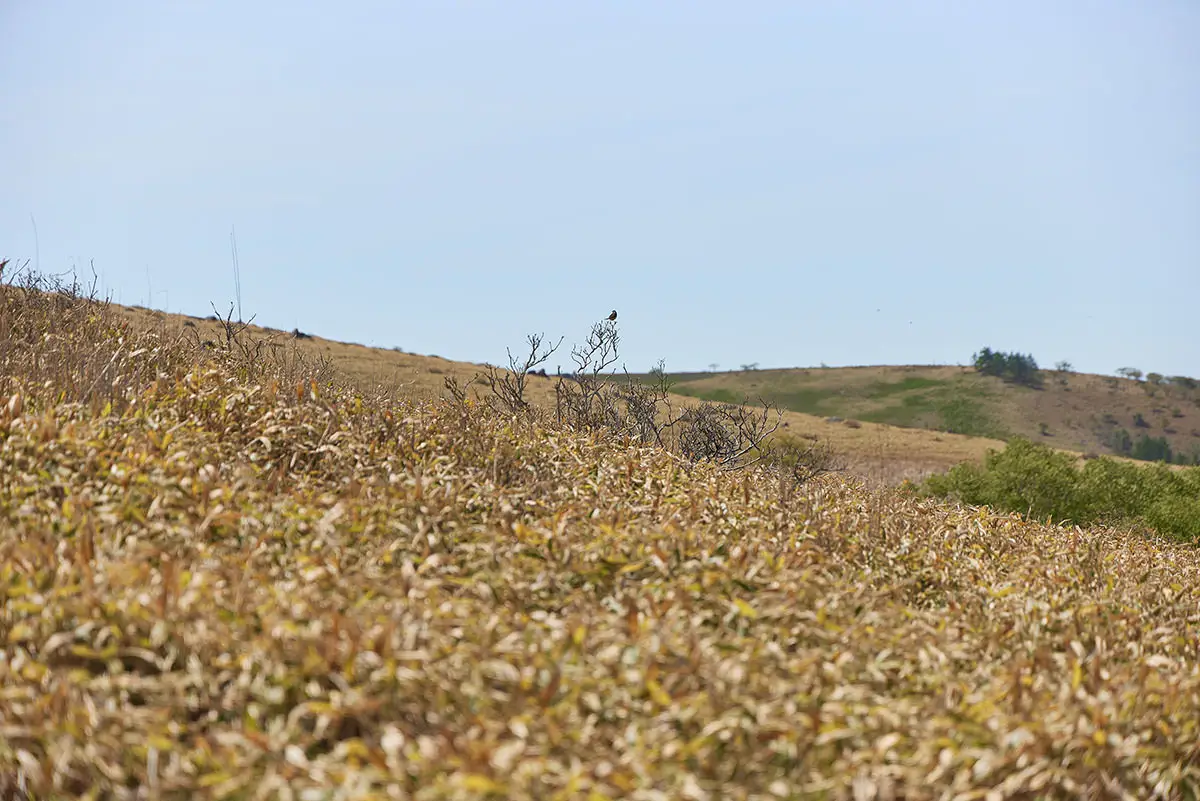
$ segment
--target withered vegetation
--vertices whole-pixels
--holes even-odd
[[[866,488],[840,477],[794,482],[770,459],[731,473],[712,460],[693,463],[654,443],[494,409],[473,400],[416,403],[342,386],[329,366],[279,355],[238,337],[209,343],[116,324],[103,303],[29,275],[0,291],[0,792],[42,798],[708,798],[949,799],[990,798],[1196,798],[1200,788],[1200,562],[1196,550],[1125,530],[1047,527],[982,510]]]
[[[650,374],[650,381],[633,381],[627,372],[619,381],[614,368],[619,358],[620,334],[613,317],[594,324],[585,341],[570,352],[576,368],[571,374],[555,376],[553,418],[557,427],[631,443],[654,444],[691,464],[707,462],[729,471],[741,470],[765,459],[778,461],[785,454],[807,471],[791,471],[796,482],[837,470],[833,453],[827,449],[796,447],[794,442],[772,440],[782,421],[782,411],[763,400],[757,410],[746,404],[702,402],[677,409],[671,393],[672,385],[661,362]],[[450,399],[463,405],[469,397],[483,402],[500,415],[520,417],[523,421],[550,419],[548,414],[526,397],[527,382],[534,368],[545,363],[561,345],[544,346],[545,336],[538,334],[527,336],[528,352],[524,359],[510,353],[508,370],[489,364],[471,382],[488,388],[486,393],[470,392],[452,375],[443,380]]]

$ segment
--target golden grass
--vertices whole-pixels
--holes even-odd
[[[823,417],[785,411],[783,434],[830,443],[852,474],[872,482],[896,485],[905,480],[917,481],[965,461],[981,461],[989,448],[1003,448],[1003,441],[863,422],[854,428],[844,423],[827,423]],[[326,357],[348,381],[366,392],[383,386],[397,390],[413,400],[445,398],[444,381],[449,376],[468,387],[482,369],[481,365],[327,340],[317,336],[296,340],[289,333],[250,325],[247,335],[272,342],[272,348],[283,353],[294,349],[309,358]],[[225,336],[216,322],[155,311],[114,306],[113,310],[141,330],[156,330],[172,336],[185,334],[200,341],[222,342]],[[544,409],[554,405],[553,378],[529,377],[527,394],[530,401]],[[697,404],[694,398],[674,394],[671,401],[679,407]],[[470,387],[476,395],[487,391],[477,384]]]
[[[0,792],[21,782],[38,798],[738,798],[1195,798],[1200,789],[1200,559],[1196,550],[1110,529],[1062,529],[832,480],[791,491],[766,472],[723,474],[702,464],[688,470],[665,454],[499,417],[476,405],[381,400],[293,373],[256,376],[233,354],[193,349],[160,333],[123,331],[83,305],[66,309],[78,322],[41,339],[38,326],[54,327],[9,298],[0,314],[4,398],[0,422]],[[121,367],[104,399],[70,376],[110,363]],[[35,370],[47,360],[69,367],[55,377]]]

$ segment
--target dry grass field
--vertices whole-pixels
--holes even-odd
[[[964,461],[980,462],[989,449],[1004,449],[1002,436],[1023,436],[1077,456],[1111,453],[1106,441],[1117,428],[1166,438],[1176,450],[1187,454],[1200,446],[1200,402],[1178,387],[1157,387],[1127,379],[1075,373],[1049,373],[1041,391],[1017,387],[961,367],[882,366],[870,367],[763,370],[677,376],[675,402],[682,407],[705,399],[736,402],[761,396],[784,410],[785,435],[830,444],[849,473],[874,484],[897,485],[905,480],[918,481]],[[485,366],[331,340],[313,334],[297,339],[289,332],[249,325],[247,336],[272,343],[266,347],[280,358],[297,352],[310,359],[327,359],[337,372],[360,389],[396,392],[412,399],[445,398],[444,381],[448,376],[468,386]],[[219,343],[226,337],[220,324],[213,320],[116,305],[112,308],[139,328]],[[545,408],[553,405],[553,378],[530,377],[528,398]],[[947,414],[963,430],[991,436],[944,432]],[[1135,422],[1138,414],[1151,427],[1142,429]],[[484,387],[473,385],[474,393],[485,393]]]
[[[252,350],[198,345],[179,331],[130,324],[124,311],[55,295],[0,293],[0,798],[211,799],[788,799],[1197,798],[1200,781],[1200,553],[1125,530],[1046,527],[982,510],[940,504],[837,476],[796,487],[757,467],[733,474],[628,445],[442,400],[368,392],[360,382],[394,372],[410,381],[438,362],[397,355],[348,381],[320,361],[322,340],[269,360]]]
[[[784,410],[782,432],[797,438],[830,443],[849,472],[872,482],[895,485],[906,479],[916,481],[964,461],[980,461],[989,448],[1004,448],[1000,440],[853,420],[830,423],[821,416]],[[445,397],[444,380],[449,376],[468,386],[485,366],[330,340],[312,334],[298,340],[288,332],[251,325],[246,330],[247,336],[268,342],[267,351],[281,358],[296,352],[311,360],[328,359],[340,374],[360,390],[396,392],[414,400],[430,400]],[[159,331],[165,336],[182,336],[201,342],[221,343],[226,338],[221,323],[208,319],[115,305],[111,308],[142,331]],[[553,378],[530,377],[528,395],[532,402],[548,408],[554,403]],[[679,394],[673,400],[681,406],[697,403],[697,399]],[[475,393],[485,393],[485,388],[474,384]]]

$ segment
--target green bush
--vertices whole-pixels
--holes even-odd
[[[1133,458],[1145,461],[1161,461],[1168,462],[1172,461],[1172,451],[1166,437],[1152,438],[1143,434],[1139,440],[1134,444],[1130,454]]]
[[[1141,523],[1169,535],[1200,542],[1200,469],[1172,470],[1164,464],[1142,466],[1103,457],[1088,462],[1079,470],[1072,456],[1024,439],[1015,439],[1002,451],[989,451],[983,466],[969,463],[956,466],[946,474],[931,476],[921,487],[926,494],[954,498],[973,505],[983,505],[1029,515],[1033,519],[1067,521],[1084,525],[1092,523]]]
[[[1200,541],[1200,497],[1189,497],[1173,496],[1161,499],[1152,505],[1145,515],[1145,522],[1159,531],[1194,541]]]
[[[1089,512],[1088,521],[1117,522],[1138,517],[1148,505],[1153,490],[1147,478],[1148,470],[1129,463],[1108,458],[1100,458],[1089,461],[1083,468],[1079,488],[1081,504]]]
[[[1057,519],[1076,517],[1073,506],[1078,495],[1079,475],[1070,456],[1020,438],[1014,438],[1003,451],[990,450],[982,467],[968,463],[957,466],[943,476],[931,476],[926,486],[933,495],[953,495],[972,505],[986,505],[1027,513],[1034,518],[1043,519],[1052,516]]]

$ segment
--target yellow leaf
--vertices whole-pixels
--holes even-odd
[[[559,801],[576,797],[579,790],[581,782],[579,776],[573,775],[563,787],[552,796],[553,801]]]
[[[1072,673],[1072,689],[1077,690],[1081,685],[1083,674],[1081,663],[1076,660]]]
[[[661,706],[668,706],[672,704],[672,698],[655,679],[650,679],[645,683],[648,693],[653,701]]]
[[[151,735],[147,741],[147,745],[161,751],[171,751],[174,746],[174,741],[160,735]]]
[[[226,781],[230,778],[229,774],[221,771],[217,771],[201,776],[198,780],[198,785],[203,788],[209,788]]]
[[[1092,739],[1094,743],[1099,746],[1103,746],[1107,741],[1106,735],[1104,731],[1099,729],[1094,732]]]
[[[462,781],[463,788],[469,791],[487,793],[503,793],[503,786],[485,776],[478,774],[471,774],[464,777]]]
[[[49,667],[37,662],[26,662],[18,674],[27,681],[33,683],[37,683],[41,681],[49,671]]]
[[[349,757],[353,757],[361,759],[365,759],[369,757],[370,751],[361,739],[354,738],[349,740],[343,741],[344,749],[344,753]]]
[[[616,771],[608,777],[608,782],[612,784],[625,793],[630,793],[636,786],[633,780],[624,771]]]
[[[34,635],[34,629],[28,624],[23,622],[19,622],[9,630],[8,643],[20,643],[32,639]]]
[[[758,617],[757,611],[748,603],[740,599],[734,599],[734,605],[738,613],[747,618],[753,619]]]

